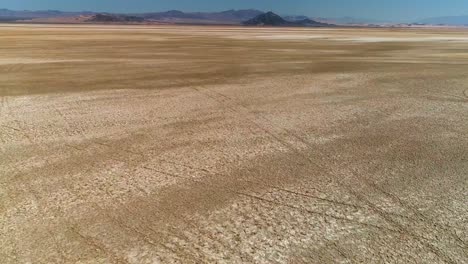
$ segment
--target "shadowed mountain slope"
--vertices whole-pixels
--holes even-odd
[[[301,27],[301,26],[308,27],[306,26],[313,27],[321,27],[332,26],[334,25],[318,22],[307,18],[300,20],[292,21],[288,21],[276,14],[270,11],[271,12],[264,13],[244,22],[243,24],[249,26],[292,26]]]
[[[109,22],[143,22],[146,20],[145,19],[140,17],[134,16],[121,15],[109,14],[96,14],[86,21],[89,22],[100,22],[104,23]]]

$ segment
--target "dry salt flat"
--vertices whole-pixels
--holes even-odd
[[[0,258],[2,263],[398,263],[467,263],[468,217],[468,118],[468,61],[465,31],[456,29],[308,29],[154,26],[27,25],[0,25],[0,56]]]

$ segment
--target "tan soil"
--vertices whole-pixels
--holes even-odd
[[[468,259],[468,55],[465,31],[434,29],[288,29],[223,27],[4,25],[0,27],[0,238],[0,263],[466,263]]]

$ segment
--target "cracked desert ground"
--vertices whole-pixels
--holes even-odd
[[[452,29],[310,29],[156,26],[26,25],[4,24],[0,29],[0,263],[8,263],[468,263],[468,31]]]

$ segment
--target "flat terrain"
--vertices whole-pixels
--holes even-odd
[[[291,29],[216,27],[127,26],[0,25],[0,263],[13,263],[468,263],[468,32],[460,30],[426,29]]]

